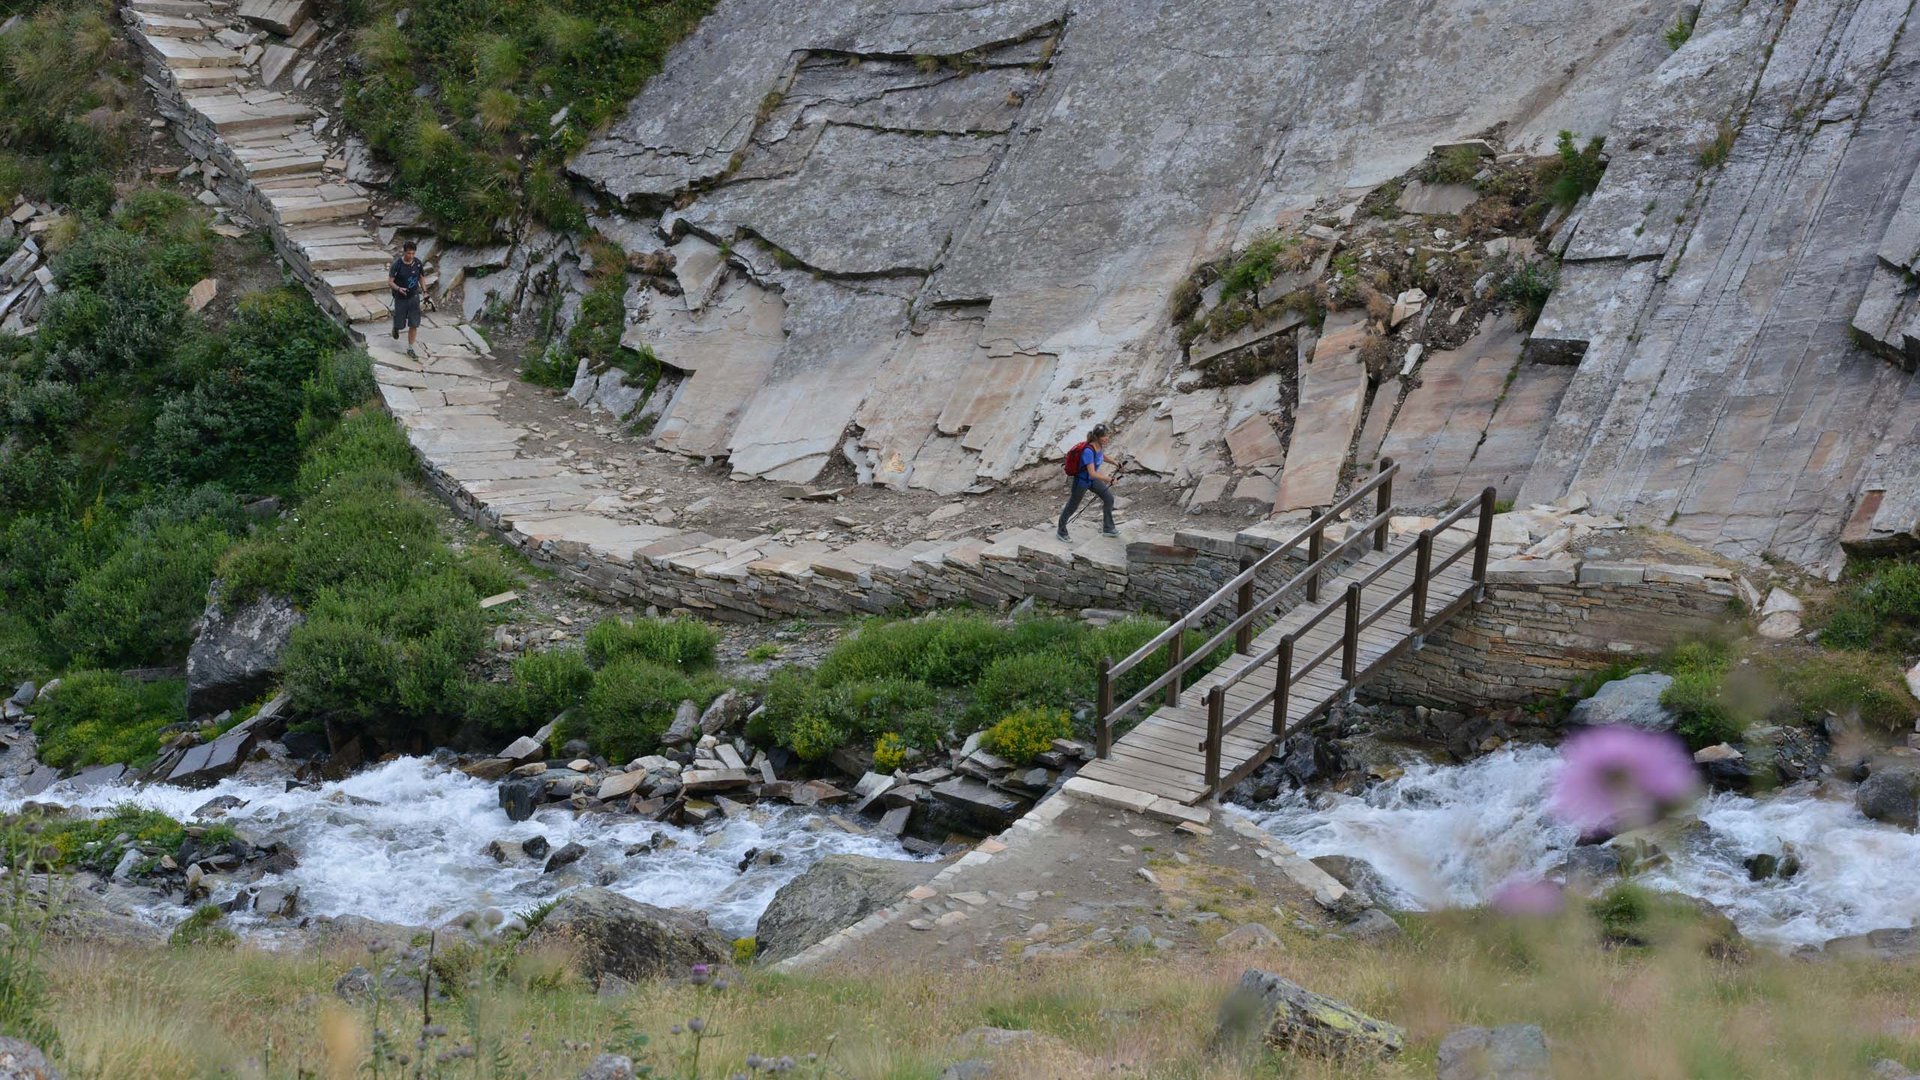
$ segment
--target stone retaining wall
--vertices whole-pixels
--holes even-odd
[[[1386,666],[1366,688],[1367,695],[1402,702],[1461,708],[1524,703],[1561,692],[1588,674],[1625,658],[1650,655],[1726,620],[1740,602],[1755,603],[1752,584],[1720,567],[1655,564],[1582,562],[1566,559],[1549,569],[1509,559],[1490,566],[1487,600],[1464,611],[1427,638],[1424,647]]]

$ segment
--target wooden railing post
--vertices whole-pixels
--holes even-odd
[[[1430,528],[1421,532],[1417,540],[1416,564],[1411,605],[1410,627],[1417,633],[1424,627],[1429,593],[1434,531]]]
[[[1317,564],[1322,557],[1323,549],[1323,526],[1317,526],[1310,535],[1307,558],[1310,566]],[[1306,598],[1309,602],[1318,600],[1320,592],[1320,572],[1316,569],[1308,579],[1306,586]]]
[[[1236,633],[1235,642],[1236,653],[1244,655],[1250,652],[1253,638],[1252,620],[1246,618],[1255,604],[1255,589],[1252,577],[1248,576],[1247,580],[1239,587],[1236,604],[1236,620],[1248,619]],[[1251,555],[1242,555],[1240,565],[1242,573],[1250,570],[1255,560]]]
[[[1473,570],[1473,579],[1477,586],[1485,584],[1496,501],[1496,490],[1489,485],[1481,494],[1480,518],[1476,537]]]
[[[1377,468],[1383,478],[1376,492],[1376,515],[1384,515],[1388,513],[1392,505],[1392,490],[1393,478],[1389,471],[1393,464],[1391,457],[1382,457]],[[1386,550],[1389,537],[1389,522],[1383,520],[1376,530],[1373,544],[1375,552],[1382,552]]]
[[[1111,715],[1114,704],[1114,693],[1111,675],[1112,660],[1103,656],[1098,663],[1098,679],[1096,749],[1097,756],[1102,759],[1108,758],[1111,747]]]
[[[1205,772],[1206,788],[1209,795],[1218,796],[1220,783],[1220,769],[1225,707],[1225,694],[1222,688],[1215,686],[1208,694],[1207,733],[1205,748]]]
[[[1276,662],[1276,675],[1272,734],[1277,738],[1285,734],[1289,704],[1294,647],[1294,637],[1290,633],[1281,639]]]
[[[1169,643],[1169,652],[1168,671],[1171,677],[1166,689],[1165,703],[1169,707],[1179,707],[1184,674],[1182,668],[1185,657],[1185,628],[1183,624],[1180,630]]]
[[[1345,599],[1345,619],[1342,666],[1343,679],[1351,683],[1357,676],[1357,648],[1360,629],[1359,624],[1362,588],[1359,582],[1349,583]]]

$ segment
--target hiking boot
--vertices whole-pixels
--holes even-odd
[[[1111,537],[1118,538],[1121,534],[1117,529],[1107,528],[1101,529],[1101,535],[1105,537]]]
[[[407,350],[406,355],[411,358],[416,358],[417,354],[414,348],[410,347]]]
[[[390,337],[394,340],[398,340],[400,336],[400,330],[396,327],[391,332]]]
[[[1068,533],[1065,529],[1058,529],[1056,532],[1056,538],[1063,542],[1070,542],[1071,539]]]

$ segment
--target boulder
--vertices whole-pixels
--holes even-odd
[[[1567,719],[1568,726],[1628,725],[1651,731],[1671,731],[1676,722],[1676,716],[1661,703],[1661,696],[1674,680],[1666,674],[1643,673],[1605,683],[1595,694],[1575,704]]]
[[[1550,1056],[1543,1032],[1537,1025],[1510,1025],[1492,1029],[1473,1027],[1457,1029],[1446,1036],[1439,1045],[1436,1080],[1552,1080]]]
[[[38,1048],[24,1041],[9,1037],[0,1037],[0,1080],[61,1080],[61,1075]]]
[[[744,716],[745,699],[737,690],[729,689],[714,699],[698,717],[698,732],[703,735],[713,735],[736,726]]]
[[[498,790],[499,803],[511,821],[524,821],[531,817],[545,784],[544,777],[535,776],[512,779],[501,784]]]
[[[632,982],[685,973],[695,964],[717,964],[731,959],[731,946],[707,926],[704,916],[649,906],[602,888],[581,889],[565,896],[528,934],[521,945],[525,950],[558,949],[570,952],[582,973],[599,986],[608,976]]]
[[[1828,939],[1817,952],[1828,957],[1860,957],[1886,961],[1911,961],[1920,958],[1920,927],[1877,929],[1864,934]]]
[[[1221,1007],[1216,1042],[1223,1047],[1245,1047],[1254,1043],[1278,1050],[1323,1057],[1377,1057],[1397,1055],[1404,1046],[1405,1036],[1400,1028],[1361,1013],[1346,1004],[1308,990],[1284,978],[1255,969],[1248,969]]]
[[[543,873],[551,873],[577,862],[586,855],[588,849],[576,842],[570,842],[553,852],[544,866]]]
[[[635,1080],[636,1074],[633,1062],[627,1056],[611,1054],[601,1054],[580,1075],[578,1080]]]
[[[1857,808],[1865,817],[1911,829],[1920,828],[1920,765],[1906,762],[1877,765],[1869,776],[1856,788],[1855,799]]]
[[[677,708],[675,718],[660,740],[661,745],[665,747],[674,747],[684,745],[696,739],[701,733],[701,711],[695,702],[689,700],[681,702]]]
[[[756,957],[775,962],[799,953],[838,930],[850,926],[876,910],[896,902],[910,890],[930,879],[938,868],[935,864],[852,855],[829,855],[780,888],[759,921]]]
[[[257,699],[271,687],[279,671],[281,655],[294,628],[304,619],[287,598],[268,595],[236,608],[222,607],[216,582],[187,657],[187,712],[192,717],[206,716],[241,707]]]
[[[1343,855],[1317,856],[1310,861],[1352,891],[1364,895],[1368,905],[1379,903],[1392,894],[1392,890],[1378,870],[1365,860]]]

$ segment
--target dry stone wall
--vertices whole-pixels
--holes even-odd
[[[1546,565],[1505,559],[1490,566],[1486,600],[1462,612],[1427,638],[1422,649],[1402,657],[1378,673],[1366,693],[1397,701],[1470,709],[1496,704],[1522,704],[1560,693],[1589,673],[1625,659],[1648,656],[1724,622],[1755,588],[1731,570],[1720,566],[1588,561],[1565,558]]]

